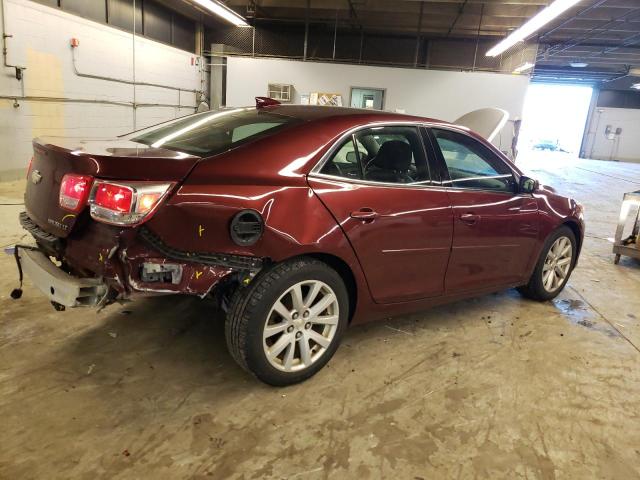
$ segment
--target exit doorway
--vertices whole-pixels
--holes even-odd
[[[519,154],[527,154],[533,152],[552,152],[578,157],[579,155],[593,91],[589,86],[534,83],[529,86],[526,94],[521,128],[517,146]]]

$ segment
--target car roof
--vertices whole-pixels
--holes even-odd
[[[247,109],[256,108],[267,113],[285,116],[299,120],[288,127],[272,135],[267,136],[207,159],[197,169],[209,178],[247,178],[247,181],[255,182],[258,177],[263,181],[279,183],[306,185],[306,176],[318,162],[345,133],[353,129],[380,123],[408,123],[442,125],[448,125],[467,132],[499,153],[491,144],[467,128],[436,119],[382,111],[329,106],[288,105],[279,104],[256,107],[244,107]],[[233,157],[231,162],[221,160]]]
[[[425,117],[375,110],[344,107],[307,105],[289,105],[281,104],[271,106],[261,107],[262,110],[306,121],[313,121],[341,117],[346,120],[346,117],[351,117],[357,123],[361,123],[387,121],[431,122],[436,123],[449,123],[439,120]]]

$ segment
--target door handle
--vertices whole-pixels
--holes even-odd
[[[351,212],[350,217],[356,219],[366,221],[372,221],[376,219],[379,215],[378,213],[369,208],[361,208],[360,210]]]
[[[470,213],[468,213],[460,215],[460,220],[464,223],[469,225],[473,225],[478,223],[480,219],[479,215]]]

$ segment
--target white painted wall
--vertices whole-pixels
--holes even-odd
[[[129,33],[26,0],[5,0],[7,32],[14,37],[8,39],[8,63],[26,66],[24,74],[24,95],[30,96],[60,97],[133,102],[133,86],[107,81],[79,77],[74,73],[69,42],[72,37],[80,39],[80,46],[76,52],[80,72],[133,80],[133,36]],[[133,110],[131,106],[102,105],[75,103],[55,103],[18,100],[20,106],[14,109],[12,100],[0,99],[0,178],[14,178],[21,175],[31,155],[31,141],[34,137],[52,135],[83,137],[101,137],[118,135],[133,130]],[[201,73],[198,66],[192,65],[193,54],[144,38],[136,37],[136,81],[164,84],[192,90],[201,90]],[[194,93],[182,93],[179,100],[178,92],[154,87],[136,87],[136,102],[141,103],[179,104],[194,107],[196,100]],[[193,112],[192,108],[150,107],[137,109],[137,127],[139,128]],[[21,84],[15,78],[13,69],[4,68],[0,63],[0,96],[21,95]]]
[[[608,108],[597,107],[593,113],[585,141],[585,148],[583,153],[586,158],[623,161],[640,162],[640,109]],[[605,133],[607,126],[611,126],[614,133],[617,128],[621,128],[622,132],[619,136],[615,134],[611,140]]]
[[[227,106],[239,106],[254,105],[254,96],[266,96],[268,83],[280,83],[291,84],[295,87],[294,103],[299,103],[301,93],[318,92],[342,93],[344,105],[349,105],[350,87],[386,88],[385,110],[403,109],[407,113],[452,121],[466,113],[480,108],[495,107],[509,111],[511,119],[521,117],[525,94],[529,83],[527,76],[474,72],[457,72],[351,65],[283,60],[230,57],[227,64]],[[512,138],[512,125],[508,124],[494,142],[502,150],[509,150]]]

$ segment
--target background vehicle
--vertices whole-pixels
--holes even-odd
[[[531,148],[534,150],[549,151],[568,153],[567,150],[563,149],[559,144],[558,140],[542,139],[534,142]]]
[[[358,323],[511,287],[539,300],[554,298],[564,286],[578,258],[583,234],[582,209],[575,201],[560,196],[527,177],[490,144],[464,127],[412,116],[338,108],[270,105],[262,101],[257,107],[192,115],[135,133],[110,143],[35,141],[21,223],[36,239],[38,249],[17,248],[22,268],[56,306],[98,306],[137,295],[169,294],[216,295],[227,312],[226,339],[232,354],[239,364],[269,384],[282,385],[301,381],[317,372],[332,356],[348,323]]]

